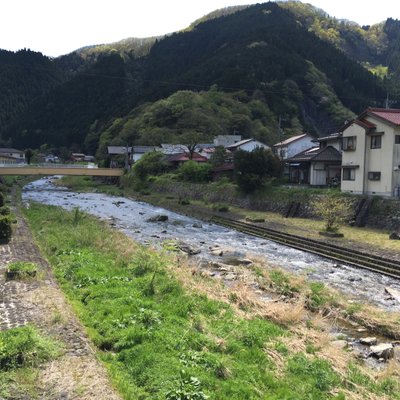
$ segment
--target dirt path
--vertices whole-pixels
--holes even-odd
[[[37,383],[37,389],[40,399],[79,399],[86,400],[93,399],[116,400],[121,399],[112,387],[106,371],[97,359],[89,341],[57,283],[47,262],[42,256],[34,241],[28,226],[19,209],[15,207],[13,211],[17,217],[17,224],[14,230],[12,239],[9,244],[0,245],[0,330],[4,330],[30,323],[36,326],[46,335],[51,336],[60,342],[65,350],[62,356],[53,362],[43,365]],[[31,281],[6,281],[4,273],[8,263],[15,261],[27,261],[34,262],[40,266],[39,278]]]

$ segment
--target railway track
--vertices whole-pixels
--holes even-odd
[[[242,222],[214,215],[210,221],[216,224],[242,232],[247,234],[266,239],[294,248],[322,256],[338,262],[380,273],[400,280],[400,262],[395,260],[364,253],[363,252],[303,237],[286,233],[249,223]]]

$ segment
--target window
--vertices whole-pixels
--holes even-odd
[[[395,144],[400,144],[400,135],[395,135]]]
[[[368,179],[370,180],[379,181],[381,178],[381,172],[368,172]]]
[[[356,180],[355,179],[355,168],[343,168],[343,180],[352,181]]]
[[[381,141],[382,137],[379,135],[373,135],[375,136],[371,136],[371,149],[380,149],[381,147]]]
[[[354,136],[351,136],[347,137],[343,137],[342,146],[342,150],[347,151],[356,149],[356,137]]]

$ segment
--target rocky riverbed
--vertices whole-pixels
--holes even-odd
[[[194,261],[200,263],[205,261],[229,263],[248,262],[253,258],[263,259],[271,265],[283,268],[293,273],[302,274],[310,280],[320,281],[344,292],[356,300],[378,305],[386,310],[400,311],[400,303],[385,291],[386,286],[400,292],[400,281],[374,273],[335,263],[327,259],[265,240],[227,229],[220,226],[177,214],[170,211],[126,198],[109,196],[98,193],[76,193],[55,185],[47,177],[24,186],[23,201],[27,203],[34,201],[44,204],[55,205],[71,210],[77,207],[81,210],[107,221],[112,226],[141,243],[161,248],[167,243],[175,243],[184,251],[190,254]]]

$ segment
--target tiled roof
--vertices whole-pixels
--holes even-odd
[[[273,147],[276,147],[285,146],[304,137],[308,135],[306,134],[302,134],[300,135],[294,136],[287,139],[278,143],[274,144]]]
[[[181,162],[188,161],[190,160],[189,155],[190,154],[184,153],[180,153],[178,154],[174,154],[167,156],[166,161],[171,162]],[[204,157],[197,153],[193,153],[192,160],[198,162],[208,162],[208,158]]]
[[[341,156],[340,152],[335,149],[335,148],[331,146],[326,147],[321,149],[317,147],[314,147],[304,151],[286,160],[286,162],[291,163],[318,161],[325,162],[334,161],[341,162]]]
[[[239,147],[244,144],[248,143],[254,140],[255,139],[251,138],[249,139],[245,139],[235,143],[229,146],[226,147],[229,149],[234,149]]]
[[[385,120],[395,125],[400,125],[400,109],[390,109],[372,108],[368,108],[365,113],[368,115],[372,115]]]

